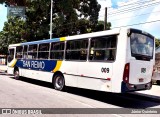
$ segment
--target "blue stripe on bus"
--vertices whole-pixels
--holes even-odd
[[[55,38],[51,39],[43,40],[30,42],[21,43],[21,45],[28,45],[35,44],[46,43],[55,42],[59,42],[60,40],[60,38]]]
[[[55,69],[57,64],[57,60],[18,60],[16,64],[17,67],[25,69],[37,70],[51,72]]]

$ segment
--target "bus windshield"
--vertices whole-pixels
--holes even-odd
[[[13,60],[14,56],[14,49],[9,49],[9,50],[8,62],[11,62]]]
[[[141,56],[146,57],[152,59],[153,59],[154,42],[154,39],[150,37],[143,34],[136,33],[132,33],[130,37],[131,41],[131,52],[133,57],[139,57]]]

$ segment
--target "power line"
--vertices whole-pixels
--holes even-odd
[[[117,6],[113,5],[109,7],[106,8],[111,9],[113,9],[113,7],[118,7],[118,9],[128,6],[135,6],[136,4],[140,4],[141,2],[141,4],[145,2],[145,3],[152,2],[153,2],[153,0],[150,0],[146,1],[141,1],[135,2],[128,4],[123,5],[121,6]],[[100,10],[105,10],[105,8],[104,8]],[[154,1],[155,1],[156,0],[154,0]]]
[[[132,7],[130,6],[134,6],[135,8],[135,5],[143,5],[141,4],[152,2],[156,0],[149,0],[147,1],[142,1],[134,2],[129,4],[121,5],[123,6],[118,6],[117,5],[118,9],[123,10],[130,8]],[[115,6],[106,7],[109,9],[113,10],[114,8],[113,7]],[[120,8],[126,7],[127,5],[127,8],[123,9]],[[105,8],[103,9],[100,10],[105,10]]]
[[[160,20],[153,20],[155,21],[151,21],[138,23],[128,25],[118,26],[116,28],[116,26],[110,29],[118,28],[125,27],[133,26],[140,25],[141,25],[153,23],[159,22]],[[68,29],[70,27],[64,28],[62,27],[65,25],[71,25],[72,23],[76,23],[74,22],[66,24],[65,24],[61,26],[57,26],[57,27],[61,27],[61,29]],[[84,26],[80,26],[78,27],[82,27]]]
[[[159,22],[160,20],[153,20],[155,21],[144,22],[138,23],[127,25],[122,26],[114,27],[111,29],[124,27],[132,26],[145,24],[152,23]]]
[[[107,8],[109,9],[113,9],[113,7],[123,8],[124,7],[129,6],[133,6],[137,4],[141,4],[139,3],[143,4],[141,3],[147,3],[155,1],[156,0],[149,0],[147,1],[141,1],[135,2],[128,4],[120,6],[116,6],[114,5]]]
[[[135,2],[136,4],[140,4],[140,5],[135,7],[130,8],[125,10],[123,9],[125,11],[120,10],[122,11],[118,11],[118,13],[125,12],[123,11],[127,12],[128,10],[128,12],[132,10],[133,11],[134,10],[138,10],[136,9],[143,7],[141,5],[143,2],[137,3],[139,2]],[[145,0],[145,4],[147,2],[149,3],[150,2],[152,3],[144,5],[146,6],[144,7],[151,7],[149,6],[153,5],[151,6],[159,4],[160,2],[154,2],[156,1],[152,2],[152,1],[154,0],[148,0],[150,1],[146,1]],[[160,20],[156,20],[156,21],[145,22],[133,24],[124,26],[119,26],[121,27],[125,27],[129,26],[138,25],[149,23],[157,22]],[[71,22],[69,23],[67,23],[56,27],[61,27],[74,24],[78,22]],[[141,14],[136,16],[132,16],[132,17],[136,17],[148,14],[150,13],[145,13],[147,14]],[[66,28],[62,28],[64,29],[68,29],[70,27]],[[126,6],[130,6],[128,5],[123,5]],[[102,17],[104,16],[100,16],[98,17]],[[115,20],[119,20],[121,19],[117,19]],[[155,11],[158,12],[160,11]],[[113,27],[116,28],[118,27]],[[115,13],[117,13],[116,11]],[[81,27],[80,25],[79,27]]]
[[[125,10],[121,11],[123,10],[120,11],[117,11],[112,13],[112,12],[107,15],[112,16],[122,13],[126,13],[132,11],[139,10],[139,9],[143,7],[141,6],[137,6],[139,7],[132,8]],[[144,5],[143,8],[152,7],[152,6],[160,4],[160,1],[155,3]]]
[[[119,18],[111,20],[111,21],[115,21],[128,18],[137,17],[149,14],[160,12],[160,11],[154,11],[156,12],[142,14],[134,16],[127,17]]]
[[[126,9],[135,7],[146,4],[148,3],[148,4],[152,3],[159,2],[159,0],[158,1],[154,0],[150,0],[146,1],[140,1],[129,4],[126,4],[122,6],[118,6],[117,8],[108,8],[112,10],[111,11],[115,9],[124,10],[126,10]],[[122,9],[122,8],[123,8],[124,9]]]

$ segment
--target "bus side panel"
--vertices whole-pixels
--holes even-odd
[[[53,73],[49,72],[42,71],[38,71],[34,70],[26,69],[19,68],[22,74],[21,75],[21,76],[34,79],[40,80],[48,82],[49,82],[53,83],[52,82]]]
[[[127,31],[125,30],[121,30],[120,34],[118,35],[117,46],[116,59],[114,63],[113,64],[113,70],[112,85],[112,92],[120,93],[121,91],[121,85],[123,78],[124,67],[126,63],[126,59],[127,53],[126,55],[127,49]]]
[[[16,65],[19,69],[20,73],[20,76],[31,78],[44,81],[51,82],[52,82],[53,74],[52,70],[55,68],[56,68],[57,61],[41,60],[30,60],[18,59]]]
[[[82,88],[91,89],[95,90],[106,91],[110,92],[111,91],[111,87],[112,73],[113,72],[112,69],[112,63],[106,62],[80,62],[78,68],[78,87]]]
[[[78,62],[74,61],[63,61],[59,71],[63,73],[65,80],[65,85],[68,86],[77,87],[77,74]]]
[[[92,78],[82,77],[78,76],[78,87],[81,88],[90,89],[100,91],[111,92],[111,87],[112,89],[111,85],[111,81],[106,80],[102,79],[96,79]]]
[[[7,73],[9,74],[13,74],[14,72],[14,68],[12,67],[7,67]]]

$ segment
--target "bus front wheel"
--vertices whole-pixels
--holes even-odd
[[[55,74],[53,85],[54,83],[54,88],[57,90],[61,91],[64,90],[65,85],[65,81],[63,76],[61,74],[57,74],[56,76]]]
[[[19,70],[17,69],[15,69],[14,72],[14,79],[19,80],[20,78],[19,74]]]

